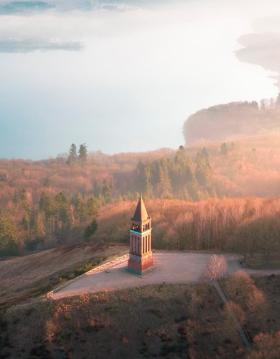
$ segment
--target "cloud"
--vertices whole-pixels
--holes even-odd
[[[53,51],[57,50],[70,51],[80,51],[83,47],[82,43],[78,42],[68,41],[55,41],[45,40],[29,39],[27,40],[0,40],[0,53],[27,53],[37,51]]]
[[[55,7],[54,5],[48,2],[42,1],[11,1],[3,4],[0,4],[0,14],[15,14],[20,13],[45,11],[51,9]]]
[[[163,5],[164,3],[173,2],[170,0],[101,0],[33,0],[10,0],[6,0],[4,3],[0,4],[0,15],[9,15],[13,14],[22,15],[27,14],[31,12],[44,12],[48,10],[65,11],[71,11],[75,10],[82,11],[105,10],[112,11],[123,11],[128,10],[132,8],[157,5]]]
[[[34,0],[20,0],[18,1],[7,1],[0,5],[0,15],[19,14],[24,14],[32,12],[39,12],[46,11],[52,9],[59,11],[71,11],[73,10],[90,11],[98,9],[111,10],[124,10],[129,5],[133,3],[134,6],[138,4],[138,3],[143,4],[143,1],[123,0],[115,0],[110,1],[102,0],[59,0],[61,1],[53,0],[38,1]]]
[[[265,69],[277,73],[277,84],[280,90],[280,33],[253,33],[245,35],[239,38],[239,42],[243,47],[236,52],[237,57],[240,61],[249,63],[261,66]]]

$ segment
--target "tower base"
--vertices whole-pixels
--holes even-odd
[[[129,271],[136,274],[142,274],[149,269],[153,267],[154,263],[153,258],[153,256],[151,252],[150,254],[142,256],[138,256],[130,254],[128,262],[128,268],[127,266],[128,271]]]

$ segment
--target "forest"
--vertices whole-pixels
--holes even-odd
[[[70,244],[89,239],[97,227],[96,218],[98,209],[107,203],[116,202],[123,199],[135,199],[138,193],[142,192],[148,197],[170,198],[175,195],[194,199],[200,196],[209,196],[211,191],[211,170],[206,150],[199,152],[194,160],[189,159],[182,147],[173,157],[166,156],[163,150],[160,159],[159,152],[155,152],[153,161],[145,164],[144,158],[134,163],[118,158],[109,158],[107,164],[105,155],[88,156],[86,146],[81,145],[78,155],[74,144],[70,148],[68,156],[48,161],[34,162],[2,160],[0,166],[0,201],[2,209],[0,213],[0,255],[9,255],[22,254],[31,250],[48,248],[62,244]]]
[[[234,102],[226,104],[222,104],[203,109],[189,116],[184,125],[184,133],[185,141],[188,146],[198,143],[204,140],[219,141],[229,140],[241,136],[248,136],[265,133],[266,131],[277,130],[279,131],[280,127],[279,115],[280,113],[280,94],[277,98],[264,99],[259,102],[254,101]]]
[[[86,145],[71,145],[68,154],[44,161],[0,160],[0,256],[9,256],[26,254],[33,251],[89,241],[103,242],[107,235],[106,241],[117,241],[124,242],[128,239],[125,233],[129,219],[129,213],[124,214],[119,210],[124,204],[131,212],[138,196],[141,192],[148,202],[154,219],[154,243],[157,248],[182,249],[214,249],[241,252],[250,257],[258,253],[264,254],[268,260],[273,253],[280,253],[277,244],[280,207],[277,198],[280,192],[280,135],[274,132],[265,135],[242,138],[235,141],[215,142],[189,147],[180,146],[177,151],[165,149],[146,153],[119,154],[110,156],[102,153],[88,153]],[[105,210],[109,216],[109,220],[104,227],[103,214]],[[111,220],[114,225],[114,232],[109,224]]]
[[[152,219],[153,233],[153,245],[155,249],[176,250],[200,250],[220,252],[235,252],[243,255],[245,261],[253,266],[269,263],[270,267],[279,265],[280,255],[280,199],[244,198],[226,198],[224,199],[213,199],[195,202],[191,201],[162,199],[145,201]],[[125,201],[117,204],[110,204],[101,209],[99,215],[99,226],[93,238],[105,244],[110,237],[110,241],[118,243],[128,243],[127,225],[134,207],[134,202]]]

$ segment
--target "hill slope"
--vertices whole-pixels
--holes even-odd
[[[77,276],[97,265],[109,257],[121,254],[126,251],[126,247],[107,245],[107,249],[102,245],[83,245],[63,247],[44,251],[27,256],[0,261],[0,310],[4,307],[11,306],[16,303],[44,294],[58,284]]]
[[[137,288],[113,293],[101,293],[54,302],[44,302],[10,309],[0,320],[0,356],[16,358],[74,358],[78,359],[87,358],[164,358],[229,359],[237,358],[244,359],[259,358],[274,359],[279,357],[279,343],[274,333],[279,329],[280,319],[278,314],[280,281],[278,277],[253,280],[238,274],[224,283],[225,288],[229,288],[228,293],[232,302],[230,306],[224,306],[213,287],[205,284],[193,286],[183,285],[162,285],[154,287]],[[240,340],[231,316],[232,311],[236,315],[252,337],[256,337],[256,342],[251,352],[247,352]],[[229,291],[232,286],[236,291]]]
[[[263,103],[260,107],[257,102],[238,102],[215,106],[201,110],[190,116],[184,124],[184,133],[186,145],[190,146],[195,143],[202,141],[226,141],[238,137],[259,134],[274,130],[280,130],[280,110],[279,101],[269,104]]]

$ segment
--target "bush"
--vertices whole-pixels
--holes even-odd
[[[225,280],[225,287],[226,291],[229,296],[234,302],[238,303],[245,312],[247,311],[254,312],[261,309],[265,309],[265,297],[263,293],[255,284],[253,279],[246,273],[241,271],[232,275],[232,276]]]
[[[280,357],[280,331],[279,331],[274,334],[266,334],[262,333],[258,335],[254,338],[254,345],[253,350],[247,357],[247,359],[279,359]]]
[[[84,237],[87,242],[90,238],[90,237],[94,235],[98,228],[98,225],[96,219],[94,219],[90,224],[90,225],[86,227],[84,234]]]

